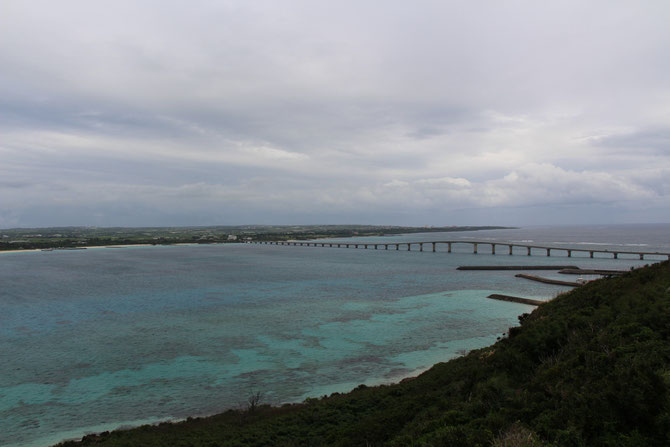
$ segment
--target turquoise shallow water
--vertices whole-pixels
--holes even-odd
[[[486,299],[490,292],[547,298],[567,289],[513,278],[514,272],[457,272],[455,266],[467,264],[566,263],[566,258],[473,255],[464,248],[458,254],[243,245],[210,246],[145,247],[8,254],[0,254],[1,305],[0,324],[0,445],[39,446],[115,427],[211,413],[242,405],[253,392],[262,391],[266,402],[280,403],[349,390],[357,385],[396,381],[469,350],[489,345],[533,307]],[[545,229],[465,233],[409,235],[384,240],[523,237],[541,242]],[[571,259],[582,267],[627,267],[642,264],[637,260]],[[646,233],[646,239],[629,237],[630,243],[663,248],[667,228]]]

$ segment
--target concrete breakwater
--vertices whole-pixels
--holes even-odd
[[[567,268],[562,268],[558,273],[564,274],[587,275],[621,275],[628,272],[623,270],[616,270],[594,269]]]
[[[500,271],[505,270],[574,270],[580,270],[578,266],[558,265],[520,265],[512,266],[500,265],[495,266],[459,266],[456,270],[464,270],[485,271],[496,270]]]
[[[557,280],[526,274],[521,273],[515,275],[515,277],[527,279],[548,284],[561,285],[568,286],[577,287],[583,284],[576,282]]]
[[[537,306],[545,302],[543,301],[526,298],[512,296],[500,294],[490,294],[487,298],[499,300],[503,301],[512,302]]]

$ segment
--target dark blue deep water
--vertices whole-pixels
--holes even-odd
[[[349,390],[361,383],[372,384],[397,381],[469,350],[489,345],[533,307],[487,299],[490,292],[548,299],[568,289],[514,278],[514,272],[462,272],[454,269],[461,264],[574,264],[584,267],[625,269],[655,261],[604,258],[489,255],[485,246],[474,256],[468,246],[455,246],[455,253],[294,247],[229,244],[209,246],[171,246],[0,254],[0,446],[46,446],[64,439],[123,426],[207,414],[242,405],[253,392],[263,392],[265,401],[274,404]],[[414,235],[361,239],[367,241],[471,240],[508,241],[613,250],[670,252],[670,225],[564,227]]]

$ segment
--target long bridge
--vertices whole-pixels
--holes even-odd
[[[447,252],[451,254],[453,246],[460,245],[471,245],[473,254],[478,254],[480,246],[490,246],[490,254],[505,253],[509,255],[524,254],[528,256],[542,254],[552,257],[552,253],[570,257],[575,253],[587,253],[591,259],[596,255],[618,259],[621,254],[630,257],[639,257],[640,261],[650,256],[659,257],[666,257],[670,261],[670,253],[660,252],[641,252],[584,248],[555,247],[504,242],[480,241],[459,241],[430,241],[408,242],[389,242],[379,243],[365,242],[291,241],[254,241],[248,242],[254,244],[317,247],[371,249],[396,250],[405,249],[410,252],[413,247],[419,251],[424,252],[424,245],[428,251],[436,252],[439,245],[447,246]]]

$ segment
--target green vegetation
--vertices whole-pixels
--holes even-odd
[[[596,281],[539,306],[535,311],[519,318],[521,325],[513,328],[496,344],[434,367],[418,377],[395,385],[372,387],[361,386],[347,394],[336,394],[298,404],[272,407],[253,402],[246,411],[232,410],[207,418],[198,418],[175,424],[168,423],[86,437],[81,444],[100,446],[380,446],[668,446],[670,440],[670,263],[666,262],[627,273],[621,277]],[[62,446],[81,445],[70,442]]]
[[[488,229],[502,229],[506,227],[408,227],[386,226],[346,225],[276,226],[251,226],[178,227],[122,228],[72,227],[26,229],[12,229],[0,230],[0,251],[23,249],[74,248],[93,246],[194,243],[223,243],[232,242],[299,239],[303,240],[334,237],[377,236],[387,234],[399,234],[424,232],[469,231]]]

